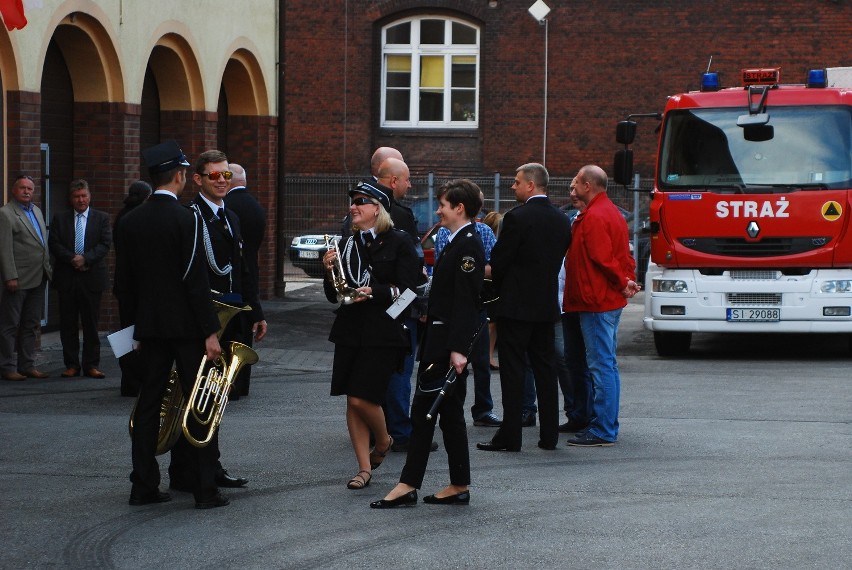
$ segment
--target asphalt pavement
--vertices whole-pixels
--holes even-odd
[[[521,453],[489,453],[473,449],[475,442],[489,440],[494,429],[469,425],[473,482],[470,506],[419,506],[387,511],[371,510],[368,502],[382,497],[398,480],[405,454],[391,453],[365,490],[349,491],[344,484],[357,470],[345,426],[345,400],[328,396],[333,346],[327,340],[333,309],[314,282],[264,304],[270,325],[269,337],[256,346],[261,360],[254,368],[251,395],[229,405],[221,433],[222,462],[232,474],[251,479],[246,489],[227,490],[229,507],[196,511],[191,494],[174,493],[171,503],[129,507],[130,442],[126,424],[134,399],[119,396],[119,367],[104,343],[102,365],[107,379],[65,379],[57,333],[44,334],[37,366],[51,374],[50,379],[0,383],[0,568],[485,568],[848,568],[852,559],[852,436],[848,356],[830,340],[786,336],[780,344],[759,338],[751,349],[744,340],[696,340],[693,356],[668,361],[654,355],[652,337],[641,328],[642,293],[625,309],[619,334],[619,361],[622,377],[621,436],[613,448],[567,448],[564,435],[556,452],[537,449],[538,428],[525,428]],[[439,452],[432,454],[421,496],[435,492],[447,483],[447,463],[438,429]],[[498,415],[503,415],[497,375],[491,382]],[[160,458],[164,489],[168,487],[167,455]]]

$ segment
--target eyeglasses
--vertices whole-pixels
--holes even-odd
[[[363,197],[358,197],[360,198],[356,198],[352,199],[351,204],[356,206],[360,206],[368,204],[372,204],[375,205],[375,202],[369,198]]]
[[[232,176],[233,176],[233,172],[229,171],[213,171],[208,173],[202,173],[201,176],[207,176],[209,180],[214,181],[218,180],[221,175],[226,180],[231,180]]]

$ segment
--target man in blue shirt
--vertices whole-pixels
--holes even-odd
[[[0,209],[0,276],[4,289],[0,306],[0,374],[4,380],[19,381],[29,378],[47,378],[48,374],[35,369],[34,362],[37,330],[41,319],[45,292],[45,284],[52,276],[45,223],[41,210],[32,203],[35,191],[33,178],[21,174],[15,180],[12,189],[12,199]],[[17,363],[13,356],[16,337],[18,341]]]

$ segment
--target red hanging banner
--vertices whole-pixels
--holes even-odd
[[[0,0],[0,11],[7,30],[11,31],[24,28],[27,24],[27,20],[25,16],[22,0]]]

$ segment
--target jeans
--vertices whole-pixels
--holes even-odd
[[[493,408],[493,401],[490,388],[491,376],[489,354],[490,339],[487,323],[474,344],[470,359],[474,382],[474,402],[471,408],[471,414],[474,420],[481,418],[492,412]],[[483,310],[480,315],[480,324],[487,319],[487,313]]]
[[[588,424],[593,414],[593,386],[591,374],[587,364],[586,355],[586,349],[580,324],[579,313],[575,312],[570,312],[562,314],[562,324],[564,343],[563,349],[568,373],[567,386],[562,384],[562,379],[560,375],[560,383],[563,392],[566,414],[570,420],[574,420],[578,423]]]
[[[622,309],[603,312],[580,312],[579,316],[582,333],[586,348],[586,356],[594,387],[593,404],[593,415],[588,432],[597,437],[614,442],[618,434],[618,417],[620,393],[620,378],[616,360],[617,332]]]
[[[405,358],[403,371],[395,373],[391,376],[385,396],[385,409],[386,423],[388,431],[396,443],[407,443],[411,435],[410,407],[411,399],[411,377],[413,372],[417,342],[417,320],[413,318],[405,318],[405,325],[409,330],[411,341],[411,352]]]
[[[561,320],[556,322],[554,330],[555,344],[555,361],[557,374],[557,378],[563,397],[564,406],[563,407],[566,415],[570,420],[570,410],[573,409],[573,405],[569,406],[569,404],[573,404],[573,397],[569,393],[571,390],[569,370],[566,360],[564,336],[563,325]]]
[[[526,362],[523,391],[522,406],[522,411],[533,414],[537,414],[537,406],[536,404],[537,396],[535,384],[535,377],[529,363],[529,359],[527,356]]]

